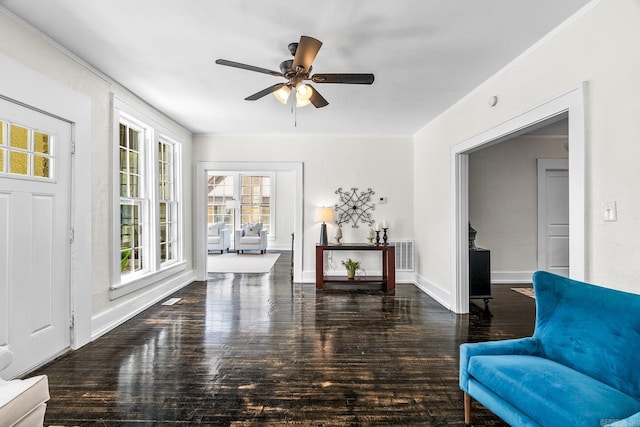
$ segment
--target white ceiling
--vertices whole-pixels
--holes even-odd
[[[0,5],[30,24],[73,53],[195,133],[224,134],[411,135],[511,61],[586,4],[589,0],[328,0],[323,1],[239,0],[0,0]],[[244,101],[245,97],[283,80],[269,75],[216,65],[215,59],[222,58],[277,71],[281,61],[291,58],[286,45],[299,40],[300,35],[313,36],[324,43],[313,64],[316,73],[375,73],[374,85],[315,84],[315,88],[331,103],[320,110],[310,106],[297,110],[297,128],[290,106],[285,106],[269,95],[257,101]]]

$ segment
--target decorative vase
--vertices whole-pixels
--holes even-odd
[[[356,271],[354,270],[347,270],[347,275],[348,279],[354,279],[355,277],[355,275]]]

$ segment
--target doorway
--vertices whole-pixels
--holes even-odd
[[[585,102],[586,82],[577,86],[502,123],[452,147],[451,156],[453,219],[451,237],[452,259],[452,310],[457,313],[469,313],[469,303],[468,230],[469,215],[468,208],[468,156],[470,152],[488,144],[494,144],[528,132],[537,127],[541,127],[561,116],[567,116],[569,123],[568,141],[569,151],[569,212],[570,221],[569,229],[570,267],[569,276],[574,279],[585,280],[586,269],[585,246],[585,168],[586,125]]]
[[[71,262],[70,222],[71,202],[71,149],[72,127],[70,123],[4,99],[0,100],[0,272],[0,313],[0,344],[9,344],[14,354],[14,362],[2,373],[9,377],[17,376],[60,354],[71,346],[71,310],[70,306],[71,288],[70,274]]]
[[[197,280],[205,281],[207,277],[207,257],[206,242],[208,214],[208,178],[209,172],[215,175],[226,175],[246,173],[248,171],[268,171],[276,174],[291,175],[291,188],[293,211],[291,221],[295,238],[293,242],[293,281],[302,281],[303,244],[303,166],[301,162],[198,162],[196,166],[196,192],[195,245],[196,274]],[[287,244],[286,249],[291,248],[291,244]],[[278,224],[270,224],[275,228]]]

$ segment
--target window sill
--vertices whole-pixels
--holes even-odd
[[[121,297],[146,287],[157,283],[164,279],[186,270],[186,261],[182,261],[173,264],[165,269],[153,273],[149,273],[145,275],[126,282],[111,286],[110,291],[110,300],[114,300]]]

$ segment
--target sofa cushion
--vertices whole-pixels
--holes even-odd
[[[258,223],[252,224],[250,223],[245,225],[245,233],[244,231],[245,236],[257,236],[259,235],[263,225],[262,223]]]
[[[260,237],[258,236],[254,236],[250,235],[248,236],[244,236],[240,239],[243,246],[244,245],[259,245],[260,243]]]
[[[543,426],[599,426],[601,421],[607,419],[622,419],[640,411],[640,402],[633,398],[615,389],[592,378],[551,360],[534,356],[518,355],[488,355],[470,357],[469,372],[471,376],[497,395]]]
[[[208,244],[217,245],[219,245],[221,240],[221,237],[219,236],[210,236],[212,235],[208,236],[208,241],[207,239]]]
[[[41,375],[22,380],[16,380],[0,382],[0,424],[10,426],[16,424],[35,411],[36,417],[41,421],[30,425],[42,425],[42,421],[39,417],[40,412],[44,415],[43,404],[49,400],[49,392],[47,376]]]

